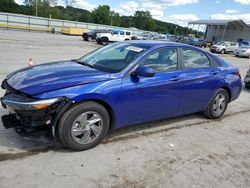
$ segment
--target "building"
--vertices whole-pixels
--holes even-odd
[[[189,28],[194,28],[196,24],[196,27],[197,25],[199,30],[200,26],[204,26],[205,24],[205,34],[204,39],[208,41],[218,42],[221,41],[232,41],[236,42],[240,40],[241,39],[246,40],[250,40],[250,26],[243,21],[241,20],[199,20],[195,21],[192,21],[188,23]]]

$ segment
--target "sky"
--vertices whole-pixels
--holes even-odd
[[[91,11],[99,5],[109,5],[111,8],[113,10],[121,15],[133,15],[136,10],[144,10],[150,11],[151,15],[156,19],[177,24],[184,26],[187,26],[189,21],[204,19],[241,19],[250,25],[250,0],[139,0],[135,1],[131,0],[76,0],[76,3],[72,6],[79,8],[85,9]],[[58,5],[66,6],[65,5],[62,0],[58,0]],[[23,0],[15,0],[17,4],[22,4]]]

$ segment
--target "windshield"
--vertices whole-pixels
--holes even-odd
[[[134,59],[138,57],[138,55],[149,49],[149,46],[144,45],[142,44],[126,43],[122,42],[124,43],[116,43],[100,48],[99,49],[84,56],[77,60],[77,62],[85,64],[91,67],[104,72],[115,73],[119,72],[132,62]]]
[[[225,42],[218,42],[216,45],[222,46],[225,45]]]

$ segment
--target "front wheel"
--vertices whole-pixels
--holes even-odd
[[[221,117],[223,115],[227,108],[229,101],[229,97],[228,92],[224,89],[220,88],[222,89],[217,90],[214,94],[212,99],[209,104],[207,108],[204,112],[205,116],[211,119],[215,119]]]
[[[224,48],[222,51],[221,49],[221,54],[225,54],[226,52]]]
[[[70,149],[74,150],[79,151],[90,149],[94,147],[99,144],[107,133],[109,127],[110,121],[109,115],[106,109],[101,105],[97,103],[89,101],[90,102],[85,102],[77,105],[73,107],[65,113],[59,122],[58,129],[58,134],[61,141],[63,145],[64,145]]]
[[[88,36],[87,39],[88,42],[91,42],[93,40],[92,36]]]
[[[108,38],[103,38],[102,37],[101,42],[103,45],[108,45],[109,41]]]

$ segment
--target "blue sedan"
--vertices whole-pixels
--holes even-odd
[[[110,129],[123,127],[198,112],[203,112],[206,117],[213,119],[221,117],[227,108],[228,104],[239,97],[242,87],[239,69],[227,63],[215,55],[192,46],[178,43],[148,41],[118,42],[98,49],[78,59],[44,64],[22,69],[8,75],[1,85],[7,91],[1,100],[3,107],[9,109],[9,114],[2,117],[3,124],[7,128],[16,127],[24,129],[35,129],[39,127],[51,127],[53,134],[58,137],[65,146],[73,150],[84,150],[92,148],[100,143]]]

